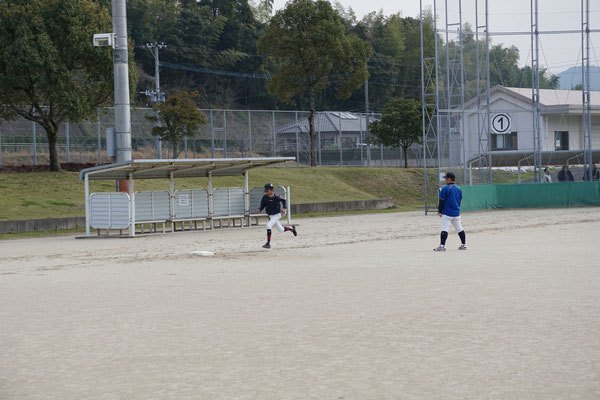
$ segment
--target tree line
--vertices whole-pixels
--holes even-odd
[[[365,80],[369,81],[370,110],[383,111],[388,104],[399,105],[394,99],[411,99],[419,102],[421,92],[420,25],[418,18],[374,11],[359,19],[350,8],[324,0],[291,0],[283,9],[273,13],[271,0],[178,0],[127,0],[130,47],[130,76],[132,99],[137,106],[149,105],[149,99],[138,93],[153,86],[155,59],[147,44],[165,43],[168,47],[160,49],[162,90],[168,94],[194,93],[193,101],[200,108],[294,109],[310,109],[311,154],[316,162],[313,119],[316,109],[355,111],[365,111]],[[59,169],[56,147],[58,127],[65,121],[79,121],[94,115],[95,108],[112,103],[112,59],[110,49],[92,47],[93,33],[111,32],[111,0],[1,0],[0,5],[0,119],[21,117],[37,122],[46,129],[50,150],[50,166],[53,171]],[[527,88],[531,83],[531,69],[518,66],[519,53],[517,48],[493,44],[490,49],[490,83]],[[477,80],[474,67],[477,49],[485,51],[485,42],[476,40],[469,27],[465,26],[464,44],[465,84],[468,95],[475,95]],[[436,41],[441,55],[446,51],[456,53],[457,42],[444,43],[427,24],[423,32],[423,53],[432,56]],[[540,84],[546,88],[556,87],[559,80],[543,71]],[[441,73],[445,74],[444,57],[440,57]],[[439,76],[441,90],[446,77]]]
[[[209,72],[190,71],[171,66],[161,68],[161,82],[167,91],[190,90],[199,92],[198,102],[201,107],[268,109],[309,109],[309,95],[290,104],[280,101],[268,91],[270,68],[272,59],[266,48],[265,38],[262,50],[258,44],[267,33],[270,21],[274,16],[271,12],[272,2],[268,0],[199,0],[168,1],[160,0],[128,0],[128,12],[130,36],[135,45],[135,60],[140,70],[139,91],[152,87],[154,68],[154,55],[142,46],[148,43],[165,43],[168,47],[160,51],[161,60],[171,65],[186,66],[213,71]],[[421,74],[420,67],[420,25],[418,17],[404,16],[400,13],[387,15],[380,11],[374,11],[361,18],[357,17],[351,8],[346,8],[338,2],[332,2],[331,7],[339,17],[346,35],[354,36],[367,44],[371,51],[367,61],[370,109],[380,111],[393,98],[420,98]],[[531,87],[531,68],[519,66],[519,50],[513,46],[509,47],[492,43],[490,47],[490,83],[516,87]],[[365,111],[365,87],[361,86],[352,92],[350,98],[340,99],[334,88],[327,88],[315,98],[319,110]],[[468,97],[475,94],[476,80],[476,47],[479,46],[480,54],[485,54],[485,43],[481,38],[477,44],[472,28],[467,24],[464,29],[465,85]],[[430,23],[424,26],[424,51],[426,56],[432,56],[435,40]],[[540,83],[543,88],[557,88],[558,78],[542,70]],[[438,40],[441,73],[445,74],[445,57],[446,45],[440,36]],[[449,53],[456,52],[457,42],[451,41],[448,45]],[[322,56],[326,56],[332,49],[323,47]],[[229,76],[217,75],[218,71],[233,73]],[[147,98],[138,96],[137,101],[143,103]],[[243,75],[254,74],[255,79]]]

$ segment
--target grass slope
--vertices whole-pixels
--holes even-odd
[[[392,197],[397,205],[403,207],[417,207],[421,201],[422,185],[422,171],[417,169],[382,168],[269,168],[257,169],[250,172],[250,186],[262,186],[266,181],[278,185],[291,186],[291,196],[294,203],[356,200]],[[69,172],[38,172],[34,173],[0,173],[0,220],[74,216],[84,215],[83,183],[78,180],[78,174]],[[154,180],[135,181],[135,190],[168,190],[168,181]],[[208,179],[202,178],[180,179],[175,180],[176,189],[197,188],[206,188]],[[230,187],[243,185],[243,177],[217,177],[213,179],[213,187]],[[114,189],[114,182],[110,181],[91,182],[91,191],[110,191]]]
[[[291,187],[291,198],[293,203],[302,203],[386,198],[393,198],[396,207],[404,209],[414,209],[422,206],[423,198],[423,169],[413,168],[344,168],[332,167],[310,168],[294,168],[281,167],[250,170],[250,186],[262,186],[267,182]],[[67,172],[38,172],[34,173],[0,173],[0,220],[79,216],[84,215],[84,193],[83,183],[79,181],[77,173]],[[135,182],[135,191],[158,190],[168,190],[169,184],[167,180],[141,180]],[[176,189],[207,188],[207,178],[194,179],[176,179],[175,184]],[[217,177],[213,179],[213,187],[226,187],[243,186],[243,176],[238,177]],[[494,170],[494,181],[498,183],[516,182],[516,173],[504,171]],[[92,181],[90,191],[114,191],[114,181]]]

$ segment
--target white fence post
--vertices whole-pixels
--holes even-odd
[[[33,149],[33,165],[36,166],[37,166],[37,140],[36,127],[36,123],[34,122],[32,122],[32,129]]]
[[[101,124],[100,113],[98,110],[97,119],[97,133],[98,161],[98,165],[102,165],[101,147],[102,149],[101,132]]]
[[[287,209],[287,219],[288,225],[291,225],[291,203],[290,188],[291,187],[287,186]]]
[[[208,185],[209,205],[209,209],[210,227],[212,229],[214,229],[214,222],[213,218],[214,214],[214,197],[212,183],[212,172],[208,172]]]
[[[272,110],[272,134],[273,148],[273,152],[272,153],[274,158],[277,154],[276,145],[276,127],[275,112],[276,111]]]
[[[298,113],[296,110],[295,115],[295,128],[296,156],[296,162],[297,166],[300,166],[299,157],[300,152],[299,133],[298,117]]]
[[[90,210],[89,185],[89,179],[88,174],[85,174],[84,179],[84,186],[85,204],[86,226],[86,236],[90,237],[90,217],[91,219]]]
[[[249,156],[251,159],[252,155],[252,125],[251,112],[252,111],[248,110],[248,129],[249,137],[248,135],[249,143]]]
[[[247,221],[247,226],[250,227],[250,208],[249,187],[249,174],[248,170],[245,170],[244,175],[244,189],[245,197],[244,195],[245,203],[245,218]]]
[[[170,210],[171,228],[171,232],[175,232],[175,223],[172,221],[176,218],[175,211],[175,202],[174,183],[173,172],[170,172],[169,176],[170,182],[170,187],[169,196],[170,200],[169,204]]]
[[[135,234],[135,197],[133,183],[134,185],[133,177],[132,173],[129,173],[129,185],[128,189],[130,200],[130,219],[129,236],[134,238]]]
[[[67,163],[70,163],[70,121],[67,121],[66,124],[66,129],[65,133],[66,137],[66,159]]]

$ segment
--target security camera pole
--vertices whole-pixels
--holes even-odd
[[[116,35],[113,54],[114,76],[115,125],[116,162],[119,162],[132,160],[131,132],[130,106],[128,68],[128,46],[127,29],[126,0],[112,0],[112,11],[113,31]],[[119,191],[124,192],[129,192],[129,183],[127,180],[119,181]]]

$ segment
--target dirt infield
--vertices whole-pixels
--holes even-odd
[[[134,239],[77,240],[67,237],[0,241],[0,399],[438,399],[598,399],[600,390],[600,208],[472,212],[463,216],[469,248],[468,252],[457,251],[458,237],[451,231],[446,254],[432,252],[438,241],[440,218],[416,213],[375,214],[300,220],[299,237],[275,232],[271,251],[262,250],[264,229],[228,230],[142,237]],[[210,258],[189,256],[192,250],[210,250],[217,254]]]

